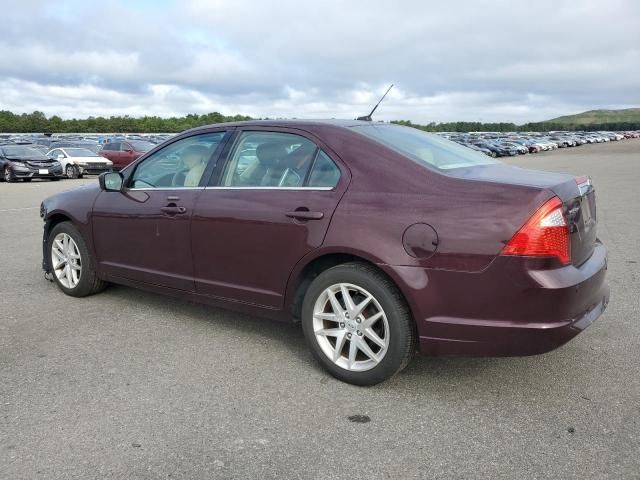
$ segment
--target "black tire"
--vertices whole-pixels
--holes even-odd
[[[71,164],[66,165],[65,174],[68,178],[75,179],[79,178],[79,172],[77,167]]]
[[[52,229],[48,236],[46,254],[51,265],[52,247],[55,237],[61,233],[65,233],[71,237],[76,244],[80,253],[81,271],[79,280],[77,284],[74,288],[67,288],[61,283],[56,274],[52,271],[52,276],[55,282],[62,291],[66,294],[75,297],[84,297],[98,293],[106,287],[107,283],[97,277],[95,266],[95,260],[88,250],[85,242],[77,228],[70,222],[61,222]]]
[[[323,272],[312,281],[305,295],[302,310],[302,325],[306,341],[314,357],[326,370],[339,380],[356,385],[363,386],[375,385],[392,377],[404,368],[415,355],[417,342],[415,326],[409,309],[402,295],[395,284],[379,270],[373,266],[358,262],[351,262],[333,267]],[[389,344],[385,355],[375,367],[364,371],[352,371],[338,365],[324,353],[314,333],[313,318],[313,309],[318,298],[328,287],[340,283],[346,283],[358,286],[371,294],[382,308],[387,318],[388,326]]]
[[[52,181],[58,181],[62,178],[56,177],[49,179]]]
[[[4,181],[9,182],[15,182],[15,177],[13,172],[9,166],[8,165],[4,167],[3,176]]]
[[[24,180],[22,181],[27,183],[32,181],[32,179],[30,178],[25,178],[21,180]]]

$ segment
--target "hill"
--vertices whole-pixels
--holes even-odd
[[[627,122],[640,122],[640,108],[627,108],[629,109],[611,110],[604,110],[604,109],[588,111],[572,115],[561,116],[541,123],[567,124],[570,125],[584,125]]]

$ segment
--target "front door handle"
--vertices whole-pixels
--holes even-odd
[[[324,216],[324,212],[317,212],[305,210],[297,210],[295,211],[286,212],[285,215],[288,217],[303,220],[321,220]]]
[[[181,214],[182,214],[186,213],[187,209],[185,207],[179,206],[166,206],[159,209],[164,213],[172,215]]]

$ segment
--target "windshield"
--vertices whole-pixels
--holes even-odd
[[[35,159],[39,159],[48,158],[42,152],[32,147],[24,146],[3,146],[2,149],[5,155],[9,157],[27,157]]]
[[[405,155],[423,165],[441,170],[500,163],[484,154],[456,143],[411,127],[387,124],[371,125],[351,127],[360,133],[384,145]]]
[[[98,157],[98,155],[94,152],[88,149],[84,148],[65,148],[65,152],[71,157]]]
[[[153,143],[145,141],[131,140],[126,141],[137,151],[147,152],[156,146]]]

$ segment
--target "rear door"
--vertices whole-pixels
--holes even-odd
[[[237,131],[225,163],[213,176],[211,183],[198,198],[192,219],[192,242],[196,291],[202,294],[275,308],[281,308],[289,275],[298,261],[322,244],[333,213],[349,182],[349,172],[336,156],[321,146],[309,135],[298,130],[272,129],[243,129]]]
[[[106,274],[131,280],[186,291],[194,291],[190,222],[198,196],[203,191],[208,174],[213,169],[226,134],[225,130],[189,136],[176,140],[138,163],[126,182],[126,187],[120,192],[101,192],[94,205],[92,221],[95,247],[100,270]],[[192,184],[186,185],[186,178],[197,179]]]

